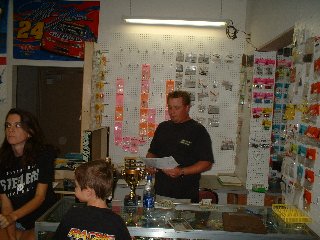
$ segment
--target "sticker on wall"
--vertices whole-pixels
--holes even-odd
[[[197,71],[197,66],[187,66],[185,70],[185,75],[196,75]]]
[[[202,63],[209,64],[209,55],[207,54],[199,54],[198,63]]]
[[[185,79],[185,82],[184,87],[187,88],[195,88],[196,86],[196,79],[192,78],[187,78],[189,79]]]
[[[197,61],[197,54],[191,53],[186,53],[185,60],[185,62],[194,63],[198,62]]]
[[[119,106],[120,107],[124,105],[124,95],[122,94],[116,94],[116,106]]]
[[[151,109],[148,109],[148,123],[155,123],[156,111],[157,110],[153,108],[149,108]]]
[[[132,153],[137,153],[139,148],[139,143],[140,145],[139,139],[137,137],[133,137],[132,136],[131,141],[129,152]]]
[[[176,61],[179,62],[183,62],[184,60],[184,53],[180,51],[181,52],[177,52],[176,57]]]
[[[146,108],[141,108],[140,111],[140,115],[139,132],[139,136],[144,137],[148,136],[147,135],[148,121],[148,109]]]
[[[116,83],[116,98],[115,115],[115,121],[120,122],[118,121],[123,121],[123,116],[124,108],[123,110],[124,102],[124,94],[123,96],[124,90],[124,79],[122,78],[117,78]]]
[[[154,135],[155,130],[157,125],[156,124],[155,117],[156,119],[156,109],[148,109],[148,134],[147,132],[148,137],[153,137]]]
[[[125,136],[124,138],[123,136],[122,142],[122,146],[121,144],[122,149],[126,152],[128,152],[131,146],[131,137],[127,136]]]
[[[150,64],[143,64],[142,67],[142,80],[150,80],[150,74],[151,76],[150,68]]]
[[[202,79],[198,79],[198,87],[201,88],[205,89],[208,88],[209,84],[208,85],[208,80],[205,78],[200,78]]]
[[[212,118],[208,118],[208,126],[213,127],[219,127],[219,120]]]
[[[142,94],[146,94],[149,93],[149,87],[150,81],[148,80],[142,80],[141,83],[141,92]]]
[[[166,80],[166,95],[173,91],[174,91],[174,89],[175,81],[173,80]]]
[[[212,89],[209,93],[209,100],[212,102],[217,102],[218,100],[219,95],[219,91],[216,89]]]
[[[144,137],[146,137],[148,132],[148,126],[147,122],[141,122],[139,125],[139,136]]]
[[[122,78],[117,78],[116,81],[116,94],[123,94],[124,92],[124,79]]]
[[[183,65],[179,63],[176,63],[176,72],[179,73],[183,73]]]
[[[141,93],[140,98],[140,107],[143,108],[148,108],[148,106],[149,94],[145,93]]]
[[[115,145],[119,146],[120,144],[121,146],[122,140],[122,124],[123,126],[122,122],[116,121],[114,125],[114,141]]]
[[[115,121],[123,121],[123,107],[121,106],[116,106],[115,111]]]
[[[206,65],[199,65],[198,67],[199,75],[206,76],[208,75],[209,67]]]

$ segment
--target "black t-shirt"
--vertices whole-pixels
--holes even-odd
[[[181,167],[185,167],[190,166],[199,161],[205,161],[214,162],[211,138],[204,126],[192,119],[182,123],[175,123],[171,121],[167,121],[160,123],[155,132],[154,138],[152,140],[149,151],[159,157],[165,157],[172,156],[178,162]],[[198,198],[199,182],[201,174],[188,175],[177,178],[172,178],[168,176],[161,171],[156,172],[155,189],[156,193],[160,195],[180,199],[190,199],[194,202],[196,202]]]
[[[41,151],[36,158],[35,164],[22,167],[20,162],[20,158],[13,159],[16,163],[14,168],[5,170],[5,171],[0,170],[0,194],[6,194],[11,201],[14,210],[18,209],[31,200],[35,195],[37,184],[40,183],[48,184],[48,187],[45,200],[36,210],[25,216],[17,220],[17,222],[21,223],[24,228],[29,229],[33,228],[36,220],[42,215],[55,203],[57,199],[52,187],[52,183],[54,176],[54,165],[55,153],[52,151]]]
[[[86,239],[106,239],[111,240],[115,239],[122,240],[131,240],[129,232],[123,220],[120,216],[113,212],[109,209],[105,208],[99,208],[91,206],[80,207],[76,206],[71,208],[63,217],[57,229],[53,239],[55,240]]]

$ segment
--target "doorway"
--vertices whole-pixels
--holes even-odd
[[[17,73],[16,98],[16,106],[31,112],[38,118],[47,142],[54,145],[59,148],[61,158],[67,153],[76,153],[80,152],[81,138],[81,115],[82,99],[83,77],[83,68],[47,67],[24,66],[17,66]]]

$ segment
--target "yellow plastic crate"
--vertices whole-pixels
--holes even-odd
[[[312,221],[312,218],[307,215],[301,210],[292,205],[282,204],[273,204],[272,207],[273,212],[279,216],[285,223],[308,223]]]

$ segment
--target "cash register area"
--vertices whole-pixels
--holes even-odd
[[[213,239],[217,240],[224,239],[232,240],[245,239],[319,239],[315,233],[306,225],[312,220],[294,207],[283,204],[274,204],[271,206],[259,206],[241,205],[241,201],[236,204],[226,204],[223,196],[227,193],[237,195],[245,191],[241,186],[233,185],[222,186],[216,177],[204,176],[201,181],[200,200],[199,204],[183,203],[179,203],[168,200],[156,200],[155,207],[152,211],[151,215],[146,216],[142,202],[142,196],[145,183],[145,179],[142,177],[133,189],[136,201],[136,206],[133,204],[126,204],[126,200],[129,196],[132,189],[128,186],[133,184],[125,178],[125,174],[121,173],[115,181],[115,186],[113,196],[108,203],[109,207],[123,218],[133,239],[143,239],[147,240],[156,239]],[[74,184],[72,177],[73,171],[56,173],[56,178],[64,177],[55,183],[55,187],[56,193],[60,195],[60,200],[38,220],[35,225],[38,240],[45,240],[52,239],[54,233],[57,228],[62,217],[70,208],[77,206],[84,206],[75,197],[73,192]],[[205,188],[209,181],[215,190]]]

